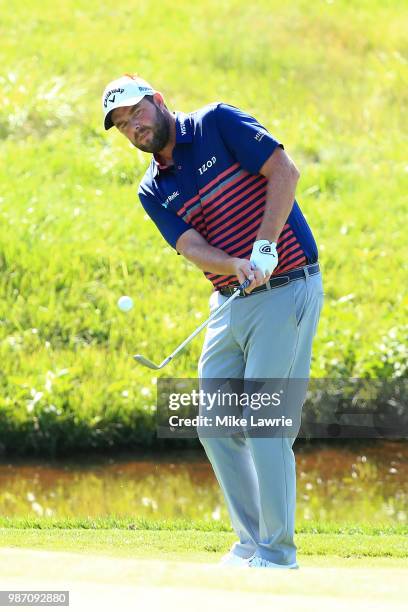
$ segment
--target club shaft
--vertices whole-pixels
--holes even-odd
[[[233,300],[237,298],[240,292],[238,287],[232,296],[231,296],[218,308],[189,336],[175,349],[171,355],[164,360],[163,364],[169,361],[179,352],[197,335],[207,326],[209,322],[213,319],[230,304]]]
[[[239,296],[240,292],[248,287],[250,283],[249,279],[246,279],[226,301],[219,307],[189,336],[159,365],[155,364],[141,355],[135,355],[134,358],[142,364],[153,369],[161,369],[171,361],[175,355],[177,355],[202,329],[207,326],[209,322],[213,319],[222,311],[229,306],[230,303]]]

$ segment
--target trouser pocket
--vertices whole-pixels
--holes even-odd
[[[291,283],[292,287],[293,302],[294,312],[293,316],[297,327],[299,327],[307,314],[312,311],[317,313],[313,334],[315,334],[324,299],[321,275],[314,275],[306,279],[302,279]]]
[[[293,314],[295,322],[297,327],[301,324],[306,308],[308,300],[308,289],[306,279],[301,279],[291,283],[293,299],[293,304],[294,310]]]

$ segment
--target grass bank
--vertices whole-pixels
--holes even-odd
[[[254,6],[239,0],[205,2],[132,0],[122,6],[113,0],[69,0],[57,6],[51,0],[19,2],[11,0],[3,14],[0,80],[3,96],[0,112],[0,153],[2,190],[0,204],[0,451],[50,455],[79,450],[148,447],[154,444],[155,377],[131,361],[133,352],[144,353],[159,362],[205,317],[210,286],[198,271],[175,254],[163,241],[137,202],[136,188],[149,158],[128,146],[118,134],[103,132],[99,97],[107,81],[127,71],[138,71],[163,93],[170,108],[188,111],[215,100],[224,100],[251,112],[282,142],[301,170],[297,196],[318,241],[327,299],[315,346],[312,375],[334,377],[350,376],[399,377],[407,374],[407,270],[404,246],[407,196],[406,158],[402,137],[407,115],[406,9],[403,1],[321,2],[262,0]],[[194,341],[165,373],[170,376],[195,376],[201,341]],[[120,294],[132,294],[137,306],[126,316],[115,305]]]

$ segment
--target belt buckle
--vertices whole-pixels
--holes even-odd
[[[228,285],[223,288],[225,291],[225,295],[230,298],[238,287],[238,285]]]

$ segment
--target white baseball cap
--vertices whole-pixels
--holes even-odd
[[[105,89],[102,98],[102,109],[104,116],[104,126],[106,130],[110,129],[113,125],[111,118],[111,114],[114,109],[127,106],[132,106],[138,103],[144,96],[156,93],[149,83],[139,77],[127,74],[119,78],[110,82]]]

